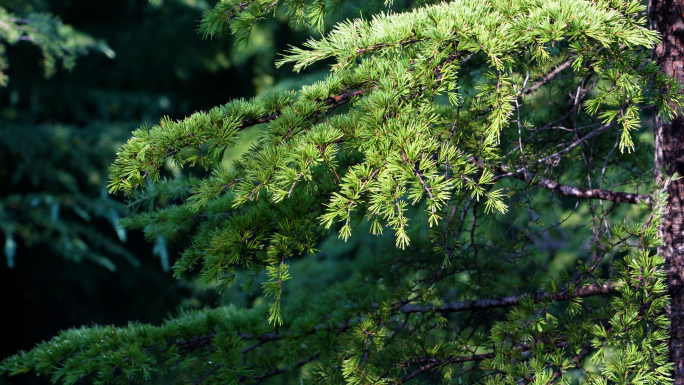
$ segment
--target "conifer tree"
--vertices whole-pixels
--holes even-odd
[[[660,35],[648,27],[644,7],[636,0],[460,0],[413,4],[405,12],[379,11],[372,16],[340,22],[329,32],[287,52],[276,65],[294,65],[295,72],[327,59],[332,65],[327,78],[294,91],[276,91],[252,100],[236,100],[179,120],[163,119],[157,126],[139,128],[119,151],[110,171],[110,193],[126,193],[137,213],[124,221],[128,228],[143,228],[148,237],[187,244],[174,266],[175,276],[193,275],[202,285],[232,294],[235,281],[259,296],[249,307],[228,306],[180,313],[161,325],[95,326],[68,330],[30,350],[2,361],[0,373],[16,374],[32,371],[50,376],[54,382],[72,384],[85,377],[98,383],[144,383],[159,378],[188,383],[259,383],[283,378],[311,384],[442,383],[501,384],[589,383],[594,384],[658,384],[671,382],[674,368],[668,347],[668,281],[672,275],[664,268],[670,226],[673,186],[679,186],[679,169],[665,169],[669,158],[653,163],[655,146],[648,117],[655,116],[655,134],[665,131],[684,105],[680,84],[648,58]],[[320,28],[333,5],[325,2],[222,0],[202,17],[201,32],[214,38],[233,33],[246,45],[252,26],[281,8],[287,10],[293,25]],[[245,155],[229,163],[223,161],[247,129],[259,130],[258,140]],[[210,172],[165,179],[161,168],[169,160],[179,167],[200,165]],[[335,248],[375,241],[380,246],[354,256],[335,253]]]

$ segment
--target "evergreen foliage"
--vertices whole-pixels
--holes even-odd
[[[26,41],[39,47],[42,53],[45,76],[52,76],[55,72],[58,62],[61,62],[63,68],[69,70],[74,67],[76,57],[91,50],[95,49],[100,51],[112,59],[116,54],[103,41],[99,41],[64,24],[57,18],[47,13],[31,13],[23,17],[19,17],[0,6],[0,86],[6,86],[9,78],[4,72],[8,66],[5,54],[5,47],[2,43],[13,45],[21,41]]]
[[[101,265],[112,271],[116,270],[116,264],[111,258],[123,258],[137,267],[139,260],[121,244],[127,239],[126,229],[119,228],[119,220],[125,213],[123,205],[106,194],[104,187],[106,164],[101,154],[113,152],[113,148],[122,141],[121,132],[130,124],[122,127],[108,126],[106,131],[101,125],[94,124],[82,130],[66,125],[39,126],[28,129],[22,125],[6,125],[3,129],[3,139],[0,143],[0,158],[4,164],[14,164],[13,169],[0,168],[0,176],[7,184],[0,195],[0,229],[5,236],[4,252],[8,267],[13,268],[19,241],[31,248],[39,244],[47,246],[51,252],[72,261],[89,260]],[[92,224],[99,219],[109,223],[110,232],[103,232],[101,228]]]
[[[293,63],[296,72],[325,59],[333,61],[329,76],[297,91],[276,91],[248,100],[241,99],[177,120],[165,117],[158,125],[136,129],[110,168],[110,192],[127,194],[138,213],[122,221],[127,228],[143,228],[150,239],[188,243],[173,267],[177,278],[194,273],[202,286],[231,292],[235,280],[264,296],[249,309],[232,306],[182,313],[159,326],[132,323],[126,327],[97,326],[68,330],[53,339],[3,361],[0,373],[38,372],[67,385],[87,377],[98,383],[144,382],[169,377],[184,383],[259,383],[285,373],[311,384],[439,383],[516,384],[578,383],[659,384],[668,382],[672,365],[667,362],[667,298],[661,257],[655,254],[668,184],[677,174],[657,182],[650,167],[653,148],[644,114],[657,113],[670,120],[684,104],[680,86],[646,58],[659,36],[645,27],[644,8],[636,1],[459,0],[448,3],[424,4],[402,13],[378,12],[371,18],[341,22],[323,37],[290,49],[277,65]],[[295,23],[320,27],[327,3],[221,1],[203,17],[201,32],[214,37],[232,33],[245,42],[254,23],[283,6]],[[319,256],[335,245],[331,232],[343,241],[354,242],[367,230],[383,248],[355,258],[330,260],[333,270],[352,263],[352,273],[328,283],[316,268]],[[252,126],[259,131],[257,143],[231,164],[223,159]],[[169,159],[177,168],[198,165],[210,171],[206,175],[163,178],[163,167]],[[297,281],[320,280],[308,293]],[[554,239],[574,244],[554,247]]]
[[[144,322],[161,322],[168,312],[180,307],[196,308],[215,303],[217,294],[195,290],[192,280],[175,281],[163,268],[169,268],[176,251],[161,238],[148,245],[137,232],[133,234],[117,226],[126,209],[122,196],[107,195],[107,169],[119,147],[135,128],[147,121],[156,121],[167,112],[176,118],[235,96],[279,81],[271,68],[275,57],[273,35],[282,33],[276,21],[253,30],[255,42],[247,53],[231,49],[231,40],[204,41],[193,32],[206,4],[169,0],[162,6],[134,0],[121,7],[110,2],[46,2],[39,0],[8,0],[0,5],[15,17],[32,22],[17,25],[34,27],[33,15],[58,15],[66,28],[97,43],[104,40],[117,54],[113,59],[99,52],[97,45],[90,48],[88,56],[79,54],[72,71],[59,71],[63,63],[57,58],[55,74],[45,78],[41,48],[24,39],[13,45],[6,44],[4,32],[0,32],[0,40],[6,47],[8,83],[0,91],[0,291],[8,293],[3,302],[3,314],[15,314],[2,320],[7,332],[0,339],[0,358],[4,358],[74,325],[98,323],[120,325],[133,318]],[[0,379],[1,384],[44,384],[50,380],[27,376]],[[46,43],[60,43],[57,32],[44,35]],[[57,16],[48,26],[60,25]]]

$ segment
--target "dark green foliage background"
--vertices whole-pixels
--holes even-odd
[[[196,293],[188,283],[173,280],[170,273],[162,270],[159,258],[152,255],[153,244],[146,242],[140,233],[129,232],[126,243],[121,243],[109,218],[112,210],[123,217],[123,197],[109,197],[106,193],[107,166],[113,161],[116,150],[141,123],[155,123],[164,115],[180,118],[196,110],[207,109],[237,97],[247,97],[276,82],[274,48],[284,44],[279,38],[297,38],[274,22],[264,23],[256,30],[255,39],[248,52],[236,52],[230,39],[206,40],[194,32],[206,3],[201,1],[166,1],[155,6],[146,1],[10,1],[2,1],[2,7],[19,16],[34,12],[50,12],[75,28],[107,43],[117,55],[113,60],[96,51],[79,58],[73,72],[59,71],[48,80],[42,76],[40,50],[24,41],[7,48],[9,84],[0,90],[0,246],[6,245],[6,229],[12,224],[17,247],[12,270],[3,254],[0,266],[0,326],[0,357],[4,358],[50,337],[62,329],[91,323],[124,325],[131,320],[158,323],[180,307],[198,307],[217,304],[217,295]],[[69,232],[88,227],[94,239],[83,238],[89,249],[84,254],[95,252],[110,260],[113,271],[91,259],[76,258],[63,242],[60,234]],[[0,384],[47,383],[47,379],[30,375],[0,379]],[[90,207],[91,221],[85,221],[71,210],[78,204]],[[59,202],[59,221],[53,223],[50,211],[54,202]]]
[[[220,297],[215,291],[195,288],[192,279],[177,281],[163,270],[158,256],[153,255],[153,244],[145,240],[140,232],[128,232],[126,243],[120,240],[114,228],[116,218],[126,216],[124,197],[106,195],[107,168],[114,159],[116,150],[141,124],[156,124],[164,114],[175,120],[240,97],[249,97],[274,89],[292,89],[322,77],[320,65],[298,74],[274,66],[277,52],[283,52],[288,44],[300,44],[310,33],[288,29],[285,15],[257,24],[248,47],[239,50],[232,39],[206,40],[196,32],[201,13],[214,3],[194,0],[166,0],[152,4],[146,0],[102,1],[68,0],[64,1],[6,0],[0,6],[19,17],[35,12],[51,13],[79,31],[105,42],[117,55],[112,59],[97,51],[78,58],[72,72],[59,70],[47,80],[43,75],[41,50],[23,41],[7,48],[9,86],[0,89],[0,249],[11,232],[16,248],[12,269],[5,255],[0,255],[0,328],[0,359],[30,348],[64,329],[93,324],[124,326],[130,321],[158,324],[182,308],[197,308],[232,303],[243,306],[264,300],[236,289]],[[329,278],[321,280],[297,280],[302,292],[315,291],[317,285],[351,274],[351,265],[346,269],[335,268],[325,261],[383,245],[360,236],[355,243],[338,248],[334,255],[312,255],[300,263],[299,272],[314,258],[319,268],[312,276]],[[32,374],[0,379],[0,384],[42,384],[50,381]],[[66,244],[63,234],[84,238],[85,251]],[[233,149],[238,153],[244,151],[256,136],[245,133],[243,143]],[[187,245],[181,243],[168,250],[171,259]],[[359,13],[354,3],[345,5],[349,11]],[[349,13],[336,13],[337,20]],[[86,211],[86,221],[77,210]]]

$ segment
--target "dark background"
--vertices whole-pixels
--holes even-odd
[[[140,232],[128,232],[123,243],[115,230],[115,218],[125,215],[124,197],[106,195],[107,167],[114,159],[116,150],[141,124],[154,125],[165,114],[177,120],[197,110],[205,110],[238,97],[249,97],[275,86],[283,75],[291,76],[290,69],[275,70],[276,53],[290,44],[300,43],[308,34],[292,32],[278,18],[258,24],[249,48],[238,50],[231,39],[206,40],[196,32],[201,13],[214,2],[169,0],[152,4],[145,0],[109,1],[9,1],[0,6],[21,17],[32,12],[49,12],[80,31],[102,40],[117,54],[113,60],[98,51],[79,58],[73,72],[59,71],[47,80],[42,74],[40,49],[23,41],[7,48],[9,85],[0,89],[0,247],[6,246],[0,254],[0,360],[53,336],[60,330],[94,323],[124,325],[131,321],[158,323],[181,307],[198,307],[215,305],[216,295],[197,293],[189,282],[174,280],[152,251],[154,244],[145,240]],[[32,374],[0,379],[0,384],[50,383]],[[14,266],[10,269],[6,254],[9,237],[15,243]],[[170,264],[179,249],[169,249]]]

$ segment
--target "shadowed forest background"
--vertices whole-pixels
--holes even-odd
[[[16,15],[46,11],[61,18],[64,23],[106,43],[116,55],[112,58],[96,50],[78,58],[73,72],[59,70],[49,79],[44,78],[39,48],[24,42],[7,47],[9,85],[0,89],[0,236],[3,253],[0,265],[1,318],[0,357],[4,358],[48,338],[63,329],[92,323],[124,325],[130,320],[158,323],[181,307],[194,308],[216,305],[220,298],[210,292],[194,291],[191,281],[175,281],[167,268],[183,245],[168,246],[162,241],[147,242],[140,232],[116,231],[117,220],[125,214],[124,197],[107,195],[107,167],[114,160],[116,150],[140,124],[153,124],[166,114],[175,120],[196,111],[210,108],[238,97],[249,97],[277,86],[280,78],[274,67],[275,51],[282,51],[286,43],[300,42],[306,35],[293,34],[285,26],[271,20],[258,25],[248,48],[238,51],[230,39],[206,40],[196,33],[198,20],[209,4],[203,1],[167,1],[151,4],[145,0],[115,1],[8,1],[1,4]],[[27,375],[9,379],[2,377],[0,383],[45,383],[49,380]]]

